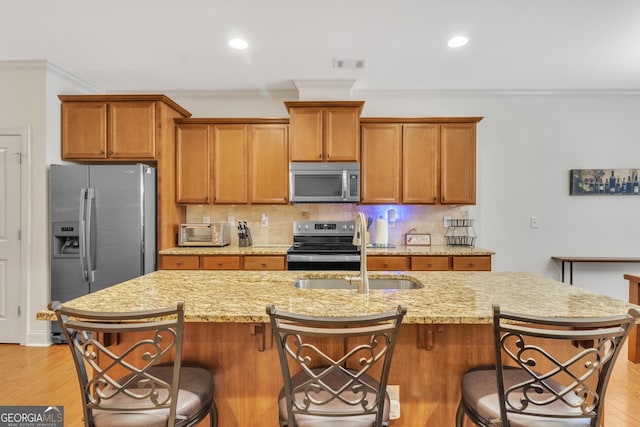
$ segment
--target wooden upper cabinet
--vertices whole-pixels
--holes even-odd
[[[112,102],[107,105],[108,111],[107,158],[118,159],[154,159],[156,155],[155,142],[155,102],[143,101],[135,102]]]
[[[324,159],[323,136],[323,108],[312,108],[298,107],[289,110],[290,118],[290,133],[290,157],[291,161],[321,161]]]
[[[183,204],[239,204],[260,203],[279,204],[288,203],[288,128],[286,119],[185,119],[177,120],[177,145],[176,162],[178,173],[176,188],[176,202]]]
[[[102,102],[64,102],[61,108],[61,127],[62,131],[61,140],[61,153],[63,159],[107,159],[107,104]]]
[[[476,123],[450,123],[441,125],[441,154],[440,158],[441,166],[441,204],[476,204]]]
[[[401,158],[401,147],[402,127],[398,124],[368,124],[362,126],[361,199],[361,203],[400,203],[400,173],[402,165]]]
[[[211,133],[214,149],[213,155],[214,161],[213,171],[214,191],[214,203],[227,204],[239,203],[245,205],[248,201],[248,158],[249,136],[249,125],[239,124],[219,125],[211,126]]]
[[[178,124],[176,130],[176,203],[191,203],[204,204],[209,203],[212,197],[210,180],[211,154],[208,125],[196,124]]]
[[[438,166],[439,136],[440,126],[435,124],[403,124],[402,129],[402,203],[411,204],[435,204],[438,199],[438,193],[439,171]]]
[[[107,160],[122,161],[157,160],[160,146],[166,141],[173,138],[173,117],[189,117],[190,113],[164,95],[60,95],[61,105],[61,158],[67,160]],[[165,127],[167,135],[162,134]]]
[[[342,162],[349,161],[359,161],[360,157],[359,153],[360,129],[359,122],[360,108],[354,107],[334,107],[324,109],[325,160],[330,161]]]
[[[284,204],[288,202],[288,129],[286,124],[265,124],[251,126],[250,151],[250,179],[251,185],[250,198],[252,203]]]
[[[359,119],[364,101],[306,102],[284,102],[290,114],[289,125],[289,161],[359,161],[360,133]]]
[[[481,118],[417,118],[410,122],[405,122],[400,118],[362,119],[362,162],[361,167],[362,203],[449,204],[475,204],[476,136],[475,132],[476,124]]]

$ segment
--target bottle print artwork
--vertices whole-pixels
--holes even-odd
[[[575,169],[570,171],[570,195],[618,195],[622,196],[635,195],[640,195],[640,184],[639,180],[640,168],[635,169]]]

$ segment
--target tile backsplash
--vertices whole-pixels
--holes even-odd
[[[396,245],[404,244],[405,234],[410,232],[431,234],[432,245],[445,245],[444,234],[446,230],[443,221],[444,217],[459,218],[468,218],[468,210],[466,206],[387,205],[323,204],[294,204],[292,205],[201,205],[186,206],[187,221],[191,223],[202,223],[208,218],[210,222],[233,222],[231,245],[237,245],[238,239],[236,228],[238,221],[245,220],[251,231],[254,245],[287,245],[292,243],[293,222],[302,220],[335,221],[354,220],[357,212],[362,212],[374,220],[371,230],[372,239],[374,234],[375,220],[381,217],[387,219],[389,209],[395,209],[397,219],[395,225],[389,224],[388,231],[388,243]]]

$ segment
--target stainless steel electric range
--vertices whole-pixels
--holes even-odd
[[[352,244],[355,228],[355,221],[296,221],[293,225],[293,244],[287,252],[287,270],[360,270],[360,253],[359,248]]]

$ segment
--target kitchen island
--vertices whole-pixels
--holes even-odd
[[[241,427],[254,426],[277,426],[277,395],[282,383],[277,353],[272,344],[265,306],[273,303],[278,309],[325,316],[346,316],[377,313],[394,309],[400,303],[408,308],[394,356],[389,382],[400,386],[401,418],[392,422],[392,426],[452,425],[459,394],[459,379],[466,368],[493,363],[493,347],[491,333],[491,303],[499,303],[502,309],[541,315],[574,317],[603,316],[627,312],[630,305],[623,301],[585,291],[557,281],[526,273],[466,272],[373,272],[370,277],[407,277],[422,285],[422,289],[404,290],[373,290],[368,294],[359,294],[354,290],[318,290],[294,288],[294,280],[304,277],[344,277],[354,272],[231,271],[174,270],[158,271],[66,303],[74,308],[109,311],[145,310],[171,305],[180,300],[185,300],[186,320],[184,354],[185,362],[196,362],[210,368],[217,383],[215,397],[220,413],[220,425]],[[39,320],[52,320],[52,313],[45,310],[37,314]]]

